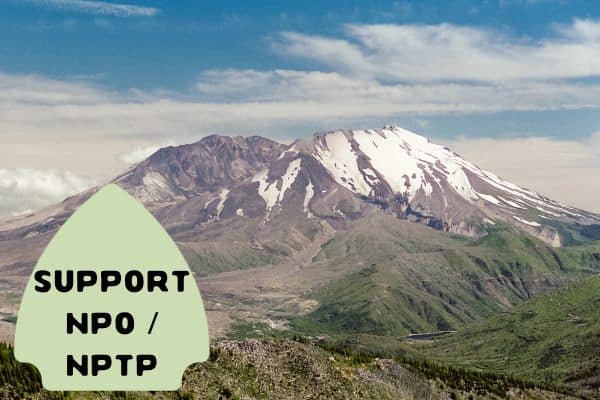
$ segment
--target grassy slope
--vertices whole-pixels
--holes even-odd
[[[534,300],[516,307],[509,312],[497,315],[460,333],[438,340],[432,347],[424,349],[431,355],[450,362],[464,364],[491,371],[505,371],[525,377],[553,382],[563,382],[592,389],[597,393],[600,383],[600,277],[595,277],[571,287],[557,290]]]
[[[322,287],[308,296],[320,302],[319,308],[305,316],[293,319],[294,329],[305,333],[352,334],[359,333],[402,336],[410,333],[458,329],[473,321],[481,319],[552,289],[600,271],[600,243],[591,243],[559,249],[554,249],[527,235],[520,233],[505,225],[499,225],[483,238],[476,240],[437,231],[415,224],[381,216],[361,221],[350,231],[336,235],[316,258],[327,260],[330,265],[346,265],[358,270]]]
[[[206,276],[217,273],[250,268],[261,265],[276,264],[282,261],[287,254],[253,248],[244,243],[236,242],[226,244],[216,243],[205,243],[201,244],[191,243],[180,243],[179,246],[191,269],[199,276]]]
[[[323,226],[315,220],[309,220],[305,218],[298,218],[294,220],[287,220],[283,223],[274,224],[267,227],[262,227],[262,219],[247,220],[244,225],[239,221],[235,221],[228,224],[218,225],[202,235],[183,239],[178,241],[179,247],[191,268],[198,276],[206,276],[217,273],[237,270],[272,264],[278,264],[285,261],[298,252],[303,250],[313,242],[320,239],[323,234]]]

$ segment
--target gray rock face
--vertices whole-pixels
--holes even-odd
[[[114,181],[118,183],[146,204],[190,199],[206,192],[215,192],[243,181],[271,164],[284,148],[285,146],[265,138],[255,136],[246,138],[212,135],[192,144],[162,148]]]

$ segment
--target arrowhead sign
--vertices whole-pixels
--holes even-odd
[[[115,185],[108,185],[95,194],[76,211],[56,234],[37,263],[24,294],[18,318],[15,337],[15,355],[19,361],[32,363],[40,370],[44,387],[50,390],[177,390],[181,385],[183,372],[192,363],[205,361],[209,354],[209,338],[206,317],[199,291],[187,264],[175,243],[149,212],[125,191]]]

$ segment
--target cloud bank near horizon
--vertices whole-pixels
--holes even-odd
[[[86,190],[92,186],[93,182],[85,179],[69,171],[23,169],[10,169],[0,168],[0,216],[15,216],[38,210],[44,207],[62,200],[68,196]]]

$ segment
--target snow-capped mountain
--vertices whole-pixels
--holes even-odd
[[[189,145],[163,148],[113,180],[144,203],[179,243],[194,243],[237,235],[236,239],[258,249],[269,249],[273,241],[284,240],[289,248],[301,248],[327,232],[342,230],[350,223],[372,213],[386,213],[440,230],[480,237],[496,224],[504,222],[556,246],[575,241],[600,238],[600,216],[553,201],[533,191],[519,187],[479,168],[445,147],[431,143],[428,139],[395,126],[387,126],[381,129],[341,130],[319,133],[286,145],[261,137],[232,137],[213,135]],[[26,273],[45,245],[70,214],[97,189],[92,189],[45,210],[0,223],[0,265],[10,265]]]
[[[395,126],[387,126],[382,129],[355,130],[322,132],[285,146],[263,138],[251,138],[211,136],[191,145],[163,149],[115,180],[121,185],[156,211],[168,226],[208,224],[234,218],[259,218],[267,225],[277,218],[291,216],[322,219],[337,227],[374,209],[426,224],[436,229],[476,236],[485,235],[487,227],[503,221],[559,247],[564,239],[557,223],[585,226],[600,223],[600,218],[596,215],[561,204],[531,190],[522,188],[474,165],[447,148],[430,142],[427,138]]]
[[[395,126],[374,130],[336,131],[315,135],[310,143],[297,142],[285,154],[296,153],[303,149],[309,151],[328,171],[337,183],[356,194],[389,206],[400,216],[412,217],[441,229],[474,235],[485,233],[478,221],[491,225],[495,224],[494,220],[501,219],[555,246],[561,245],[561,238],[553,222],[560,221],[586,225],[599,223],[598,216],[559,203],[531,190],[519,187],[467,161],[446,147],[432,143],[426,138]]]

